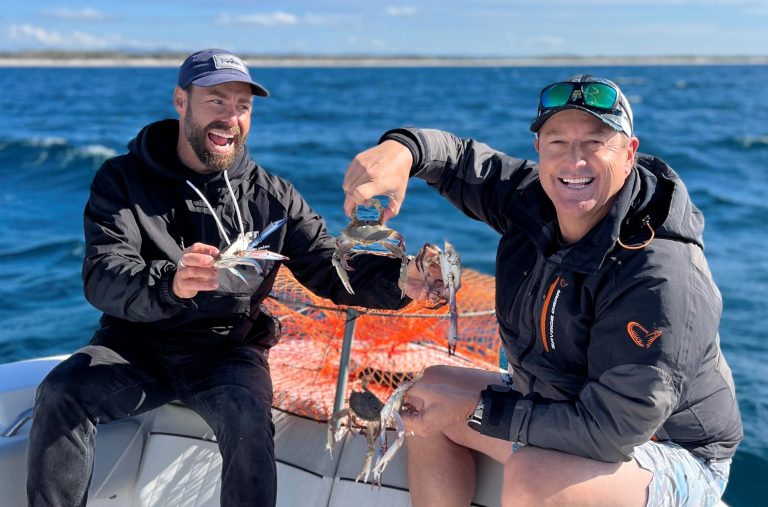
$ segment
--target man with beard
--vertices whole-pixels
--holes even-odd
[[[83,272],[86,298],[103,314],[91,343],[58,365],[38,387],[28,453],[28,498],[30,506],[85,506],[93,467],[95,425],[139,414],[178,399],[201,416],[213,429],[223,459],[221,506],[269,506],[276,502],[276,475],[271,414],[272,388],[267,362],[269,349],[279,338],[279,326],[262,305],[275,279],[280,262],[267,260],[232,274],[213,265],[222,248],[242,231],[263,231],[273,222],[279,225],[265,240],[269,250],[287,257],[285,264],[305,287],[338,303],[380,308],[399,308],[408,303],[398,284],[400,260],[365,255],[351,274],[356,296],[347,294],[330,261],[336,246],[324,223],[288,181],[268,173],[249,158],[245,142],[249,132],[253,95],[267,97],[268,91],[253,80],[241,59],[223,50],[211,49],[192,54],[182,63],[172,101],[180,119],[149,124],[128,144],[129,153],[107,160],[94,177],[84,215],[86,248]],[[405,294],[421,294],[421,276],[412,265]]]

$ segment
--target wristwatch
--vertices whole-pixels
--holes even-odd
[[[484,391],[482,391],[479,400],[476,406],[474,411],[469,415],[466,422],[469,427],[479,432],[482,424],[483,413],[484,409],[484,405],[483,401],[484,395]]]

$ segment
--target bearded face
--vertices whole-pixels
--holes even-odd
[[[207,124],[199,123],[192,109],[188,107],[183,124],[183,133],[198,158],[209,172],[220,172],[232,168],[241,155],[244,148],[244,140],[241,130],[238,125],[229,125],[222,121],[213,121]]]

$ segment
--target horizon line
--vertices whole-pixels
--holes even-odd
[[[616,65],[768,65],[768,55],[623,55],[619,56],[599,55],[546,55],[525,57],[503,56],[390,55],[356,54],[260,54],[243,52],[238,54],[251,66],[343,66],[347,65],[362,66],[565,66],[574,64],[603,66]],[[27,66],[178,66],[189,53],[178,51],[158,51],[132,52],[116,50],[86,51],[60,50],[27,50],[23,51],[0,51],[0,67]]]

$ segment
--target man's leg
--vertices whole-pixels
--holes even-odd
[[[271,418],[272,386],[266,359],[261,351],[246,345],[216,350],[187,360],[178,370],[178,394],[180,399],[204,418],[216,435],[223,462],[222,477],[221,507],[229,507],[250,505],[267,507],[276,503],[276,470],[274,448],[274,426]]]
[[[408,467],[409,485],[414,506],[467,506],[473,496],[475,481],[474,458],[469,448],[481,452],[505,465],[502,505],[519,506],[573,505],[578,506],[645,506],[649,501],[651,506],[709,506],[718,503],[728,479],[728,463],[705,464],[680,447],[670,443],[649,442],[637,447],[635,460],[619,463],[607,463],[557,451],[528,446],[516,447],[514,453],[511,443],[481,435],[464,424],[456,424],[426,437],[408,436]],[[440,366],[427,369],[424,376],[427,383],[446,384],[466,391],[481,390],[488,384],[502,383],[498,374],[454,367]]]
[[[437,432],[424,436],[408,436],[406,440],[408,448],[407,468],[410,492],[413,505],[426,507],[439,505],[443,507],[457,506],[466,507],[470,503],[475,491],[475,459],[471,448],[480,451],[501,463],[505,463],[512,450],[512,443],[486,437],[481,435],[464,424],[447,427],[444,432]],[[422,379],[425,383],[446,384],[467,391],[476,391],[478,396],[487,385],[501,383],[501,374],[482,370],[441,366],[427,368]]]
[[[80,350],[54,368],[38,388],[29,440],[27,491],[29,506],[85,506],[93,465],[95,425],[100,422],[107,422],[143,412],[166,403],[171,398],[167,391],[159,387],[154,376],[143,367],[132,363],[128,354],[121,354],[106,346],[90,345]]]
[[[641,507],[646,505],[648,486],[652,478],[652,473],[640,467],[635,460],[619,463],[607,463],[557,451],[528,446],[524,446],[510,456],[505,466],[502,505],[509,506],[537,506],[558,505],[581,506],[630,506]]]

